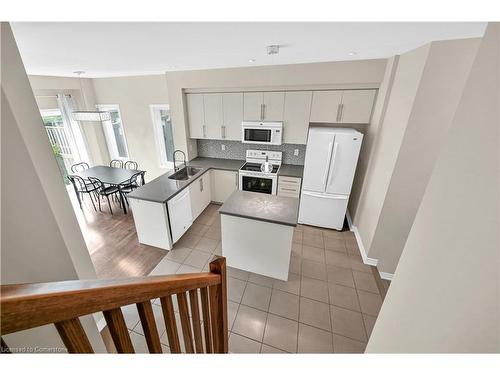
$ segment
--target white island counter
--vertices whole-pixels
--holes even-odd
[[[288,276],[294,229],[297,223],[299,199],[295,198],[283,197],[272,195],[242,191],[235,191],[219,210],[221,218],[222,252],[229,266],[251,272],[282,280],[288,280]]]

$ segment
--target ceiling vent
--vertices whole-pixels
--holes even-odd
[[[268,46],[267,47],[267,54],[270,55],[275,55],[279,53],[279,45],[270,45]]]

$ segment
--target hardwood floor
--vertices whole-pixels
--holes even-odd
[[[120,278],[138,276],[147,276],[167,253],[167,251],[139,243],[135,229],[132,213],[129,211],[125,216],[118,203],[111,203],[114,215],[110,214],[107,203],[101,203],[103,212],[95,211],[88,196],[84,196],[83,211],[79,206],[73,189],[68,189],[69,194],[81,229],[87,245],[98,278]]]

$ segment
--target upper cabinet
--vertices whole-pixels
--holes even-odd
[[[242,126],[241,124],[243,120],[243,93],[222,93],[223,111],[223,124],[221,140],[222,139],[241,141],[242,135]]]
[[[309,123],[369,124],[377,90],[373,89],[354,89],[352,90],[287,91],[207,93],[192,93],[186,94],[188,124],[191,138],[200,139],[212,139],[241,141],[241,121],[284,121],[283,142],[290,144],[306,144]]]
[[[243,101],[244,104],[243,117],[245,121],[283,121],[284,102],[285,94],[284,92],[246,92],[242,95],[244,96]]]
[[[204,113],[204,101],[203,94],[186,94],[187,112],[189,126],[190,138],[205,138],[206,134],[205,122]]]
[[[313,96],[311,109],[310,122],[329,123],[362,124],[368,124],[370,121],[376,90],[346,90],[314,91]]]
[[[290,91],[285,93],[283,122],[284,120],[283,141],[284,143],[295,144],[306,144],[309,121],[309,117],[311,109],[312,91]]]

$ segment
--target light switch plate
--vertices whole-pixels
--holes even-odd
[[[299,154],[299,149],[295,149],[294,152],[294,156],[298,156]]]

